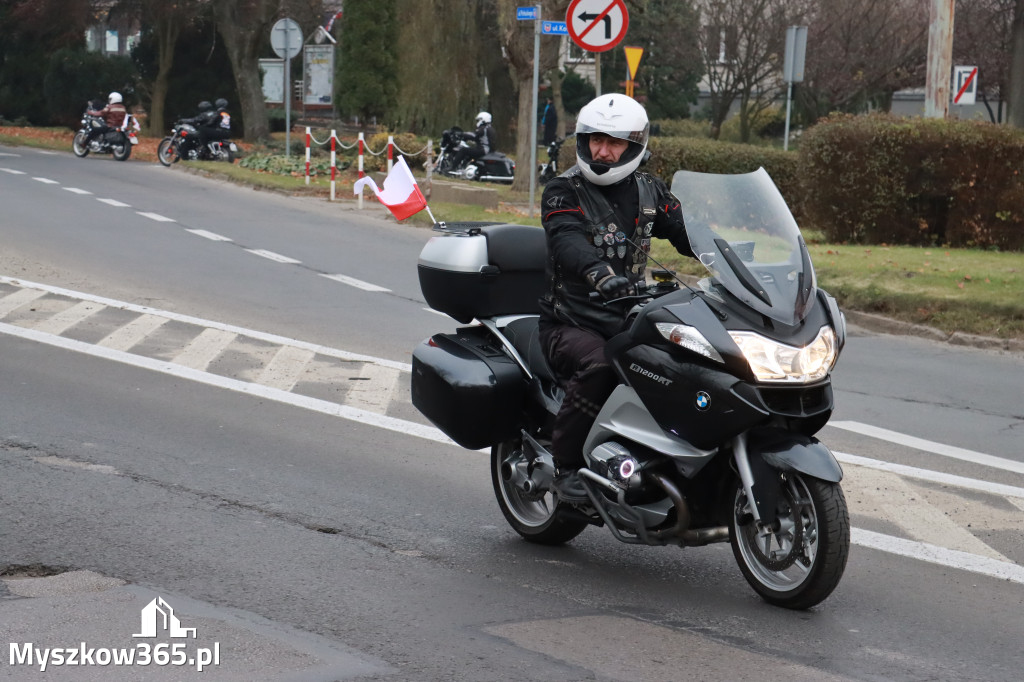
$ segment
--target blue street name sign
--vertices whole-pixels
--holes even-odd
[[[563,21],[542,21],[542,34],[567,35],[568,33],[567,24]]]
[[[517,7],[517,20],[537,20],[537,9],[534,5],[529,7]]]

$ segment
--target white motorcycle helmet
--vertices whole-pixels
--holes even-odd
[[[480,111],[475,120],[475,126],[478,127],[485,124],[490,124],[492,120],[491,114],[485,111]]]
[[[122,103],[123,99],[121,94],[117,92],[111,92],[108,97],[108,104],[118,103]]]
[[[649,121],[645,109],[632,98],[622,94],[607,94],[599,96],[583,107],[578,116],[575,130],[577,141],[576,145],[577,161],[583,175],[594,184],[603,186],[612,185],[627,177],[637,169],[642,160],[648,143]],[[592,159],[589,144],[592,133],[601,133],[628,141],[629,145],[615,164],[596,162]]]

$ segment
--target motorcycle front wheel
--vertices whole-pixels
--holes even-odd
[[[177,150],[173,145],[173,139],[169,137],[162,140],[158,145],[157,154],[159,162],[163,165],[168,167],[179,160]]]
[[[554,496],[546,490],[528,494],[512,481],[505,479],[505,474],[515,470],[524,471],[529,463],[524,453],[521,439],[499,443],[491,449],[491,472],[493,488],[500,508],[510,526],[527,541],[545,545],[560,545],[572,540],[586,528],[587,522],[570,516],[566,508],[559,506]]]
[[[730,540],[734,555],[746,580],[763,599],[777,606],[799,610],[815,606],[831,594],[842,577],[848,557],[850,538],[849,514],[840,484],[827,482],[795,472],[779,473],[782,489],[778,505],[778,518],[773,524],[765,525],[754,522],[746,511],[747,499],[741,483],[737,483],[730,523]]]
[[[88,145],[86,141],[87,135],[84,131],[78,131],[73,138],[72,149],[74,154],[78,157],[84,157],[88,155],[89,151]]]

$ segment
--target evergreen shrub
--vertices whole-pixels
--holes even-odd
[[[1024,179],[1021,174],[1024,152],[1024,134],[1015,129],[978,121],[902,118],[881,114],[858,116],[835,114],[804,132],[799,153],[808,214],[830,241],[879,244],[938,245],[1016,250],[1024,249]]]

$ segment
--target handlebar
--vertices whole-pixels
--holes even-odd
[[[599,301],[604,305],[633,301],[638,301],[657,298],[666,294],[670,293],[679,289],[679,285],[673,281],[668,282],[656,282],[652,284],[648,284],[645,282],[640,282],[636,284],[637,293],[613,299],[605,300],[599,292],[595,291],[589,293],[589,298],[594,301]]]

